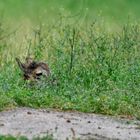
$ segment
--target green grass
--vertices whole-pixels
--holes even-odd
[[[0,136],[0,140],[27,140],[29,139],[23,136],[17,137],[16,137],[9,135],[7,136]],[[46,136],[41,138],[37,137],[32,139],[33,140],[53,140],[52,136]]]
[[[139,75],[140,69],[140,51],[139,47],[140,43],[140,28],[138,24],[127,24],[117,33],[111,33],[105,32],[97,23],[90,24],[86,27],[78,25],[72,26],[74,25],[64,23],[60,24],[55,24],[52,29],[51,25],[43,26],[34,33],[36,37],[32,36],[31,40],[26,40],[25,44],[29,44],[24,48],[24,53],[16,48],[17,52],[10,48],[9,42],[11,44],[16,41],[8,42],[7,39],[1,40],[1,62],[0,77],[1,81],[0,86],[0,110],[15,106],[26,106],[38,108],[57,108],[65,110],[76,110],[86,112],[90,112],[115,115],[121,114],[134,116],[138,117],[140,114],[140,92],[139,87],[140,79]],[[15,56],[19,56],[23,59],[27,53],[26,48],[30,45],[30,53],[38,60],[47,60],[52,72],[52,75],[47,82],[43,81],[32,86],[29,86],[30,83],[24,82],[20,75],[20,71],[15,61]],[[8,56],[4,55],[8,48],[9,48]],[[15,35],[12,35],[12,40]],[[48,31],[48,27],[50,27]]]
[[[25,106],[37,108],[56,108],[64,110],[76,110],[84,112],[90,112],[114,115],[130,115],[139,118],[140,114],[140,90],[139,86],[140,80],[140,51],[139,47],[140,43],[140,28],[138,19],[139,15],[139,1],[131,1],[127,0],[121,1],[112,1],[106,0],[106,2],[102,1],[82,1],[87,3],[84,8],[88,7],[89,9],[88,16],[82,21],[84,13],[74,17],[68,18],[69,11],[73,11],[72,15],[80,9],[81,5],[76,1],[73,6],[73,1],[60,1],[60,3],[53,1],[47,1],[43,0],[34,2],[30,1],[23,1],[17,0],[13,1],[7,0],[2,0],[0,5],[1,9],[8,9],[5,13],[6,19],[14,23],[8,23],[4,20],[0,22],[0,87],[0,110],[11,108],[18,106]],[[28,52],[38,60],[47,61],[50,67],[52,74],[47,82],[43,81],[32,86],[31,87],[29,82],[24,82],[21,76],[21,73],[15,61],[15,57],[19,57],[24,60]],[[54,22],[49,22],[42,14],[45,9],[49,10],[48,16],[48,20],[54,20]],[[97,14],[100,10],[101,7],[102,12],[102,17],[106,19],[104,23]],[[106,28],[106,23],[111,24],[117,24],[117,28],[113,26]],[[129,11],[132,12],[132,17],[133,21],[127,18]],[[19,28],[15,30],[20,23],[22,23]],[[124,11],[120,14],[122,7]],[[59,11],[62,15],[58,15]],[[40,18],[39,22],[36,18]],[[51,10],[55,12],[50,13]],[[93,13],[93,16],[89,16]],[[84,20],[88,18],[90,20]],[[61,6],[65,9],[60,8]]]
[[[19,0],[13,0],[15,1],[9,0],[1,0],[0,3],[0,12],[4,15],[5,15],[6,19],[12,23],[16,24],[21,20],[28,19],[32,21],[32,23],[36,23],[35,22],[39,23],[40,21],[45,22],[54,21],[55,18],[58,19],[60,14],[65,15],[66,12],[69,16],[67,17],[72,17],[76,19],[77,21],[81,22],[89,20],[95,20],[102,19],[102,17],[105,21],[104,23],[108,26],[127,22],[128,17],[130,17],[132,21],[140,19],[140,7],[139,9],[140,1],[138,0],[112,0],[114,1],[108,0],[38,0],[23,0],[25,1]]]

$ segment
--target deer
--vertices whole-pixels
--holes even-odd
[[[23,76],[24,80],[28,80],[33,81],[39,80],[41,77],[42,76],[46,77],[47,79],[50,74],[50,70],[47,63],[34,61],[34,59],[30,57],[27,57],[25,61],[25,63],[22,63],[19,58],[15,57],[17,58],[15,58],[18,65],[20,69],[23,73]]]

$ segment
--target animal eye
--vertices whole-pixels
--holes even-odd
[[[43,74],[41,73],[36,73],[36,76],[41,76]]]

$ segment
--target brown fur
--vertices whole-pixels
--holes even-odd
[[[28,57],[28,59],[27,57],[25,63],[22,63],[19,58],[16,58],[17,63],[21,70],[22,70],[23,74],[24,80],[35,80],[40,79],[41,75],[47,78],[50,74],[50,70],[47,64],[42,62],[37,62],[33,60],[34,59]]]

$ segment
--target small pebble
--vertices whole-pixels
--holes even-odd
[[[4,124],[0,124],[0,126],[4,126]]]
[[[33,114],[32,113],[28,111],[27,114],[29,115]]]
[[[99,129],[101,129],[100,125],[98,128]]]
[[[91,121],[86,122],[89,123],[91,123]]]
[[[67,122],[68,123],[72,122],[68,119]]]

